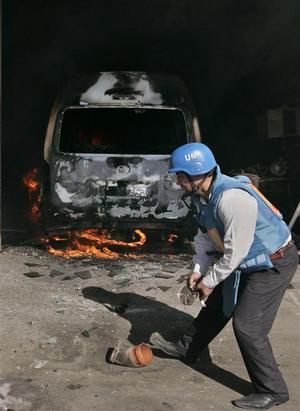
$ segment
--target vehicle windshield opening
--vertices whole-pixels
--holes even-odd
[[[179,110],[168,109],[122,108],[69,108],[64,112],[60,129],[59,150],[66,153],[87,153],[120,154],[169,154],[177,147],[187,142],[187,132],[185,120],[183,113]]]

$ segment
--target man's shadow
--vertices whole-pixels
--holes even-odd
[[[109,310],[116,313],[120,316],[128,321],[131,325],[128,341],[134,345],[138,344],[142,342],[148,343],[150,337],[153,332],[159,332],[166,340],[175,341],[182,335],[193,320],[192,316],[174,308],[153,298],[146,297],[133,293],[114,293],[99,287],[86,287],[82,291],[84,297],[103,305]],[[198,362],[194,365],[188,364],[189,366],[210,378],[244,395],[250,394],[252,385],[249,382],[213,364],[210,355],[208,348],[201,352]],[[153,348],[154,354],[159,357],[166,358],[168,357],[160,351]]]

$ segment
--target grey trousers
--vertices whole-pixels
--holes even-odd
[[[276,363],[268,336],[287,287],[290,283],[296,271],[298,262],[297,249],[293,246],[286,250],[283,258],[273,261],[274,268],[248,274],[242,274],[242,278],[237,305],[232,317],[234,333],[255,392],[261,393],[284,394],[288,393],[287,387]],[[214,338],[224,327],[230,319],[224,316],[222,308],[222,300],[223,296],[221,283],[214,290],[207,300],[207,306],[202,310],[192,323],[178,343],[180,349],[184,348],[186,353],[185,358],[187,362],[195,362],[200,352],[205,349]]]

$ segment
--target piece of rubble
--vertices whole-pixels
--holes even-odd
[[[133,276],[134,278],[139,279],[139,280],[152,278],[154,275],[154,274],[147,272],[138,272],[140,273],[135,273]]]
[[[76,275],[68,275],[64,277],[63,276],[62,281],[66,281],[75,279],[76,277]]]
[[[89,270],[85,270],[81,271],[75,272],[75,276],[78,277],[80,277],[82,279],[87,279],[92,278],[92,275]]]
[[[158,288],[164,292],[165,292],[170,289],[171,289],[171,287],[165,286],[157,286],[157,288]]]
[[[116,284],[120,285],[124,285],[128,284],[131,280],[132,278],[132,274],[128,273],[122,273],[113,276],[113,280]]]
[[[56,344],[57,342],[57,338],[55,335],[54,337],[50,337],[47,342],[47,344],[52,345],[52,344]]]
[[[41,277],[44,275],[37,272],[31,271],[33,272],[29,272],[23,273],[24,275],[30,278],[36,278]]]
[[[91,259],[87,260],[83,260],[80,262],[84,265],[86,264],[92,266],[97,266],[101,267],[103,263],[104,262],[99,261],[99,259]]]
[[[163,265],[162,270],[163,271],[172,273],[176,273],[178,271],[183,267],[176,264],[165,264],[167,265]]]
[[[83,386],[80,384],[70,384],[65,388],[67,388],[72,390],[79,389]]]
[[[29,261],[28,263],[26,262],[23,264],[29,267],[49,267],[49,265],[47,264],[31,263]]]
[[[64,273],[58,270],[52,269],[50,272],[50,276],[53,277],[55,277],[63,275]]]
[[[81,261],[81,263],[90,263],[92,258],[93,257],[89,257],[87,258],[83,258]]]
[[[31,368],[39,369],[46,365],[49,361],[47,360],[35,360],[28,366]]]
[[[168,279],[173,278],[173,275],[163,273],[159,273],[153,276],[156,278]]]
[[[153,277],[157,275],[155,274],[159,274],[161,271],[161,267],[159,266],[152,266],[154,267],[147,268],[142,271],[145,271],[143,272],[149,276],[147,277]]]
[[[95,267],[90,267],[90,270],[93,270],[93,273],[96,275],[100,276],[105,275],[109,275],[110,271],[104,268],[100,267],[93,266]]]

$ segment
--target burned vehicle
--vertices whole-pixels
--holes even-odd
[[[181,192],[174,175],[168,173],[170,153],[180,145],[188,142],[201,141],[197,119],[188,93],[182,81],[174,75],[150,74],[142,72],[100,72],[95,74],[79,74],[71,76],[59,93],[51,112],[44,147],[45,168],[42,189],[42,205],[44,225],[47,232],[59,229],[79,228],[142,229],[158,229],[164,231],[180,231],[186,227],[188,210],[181,200]]]

